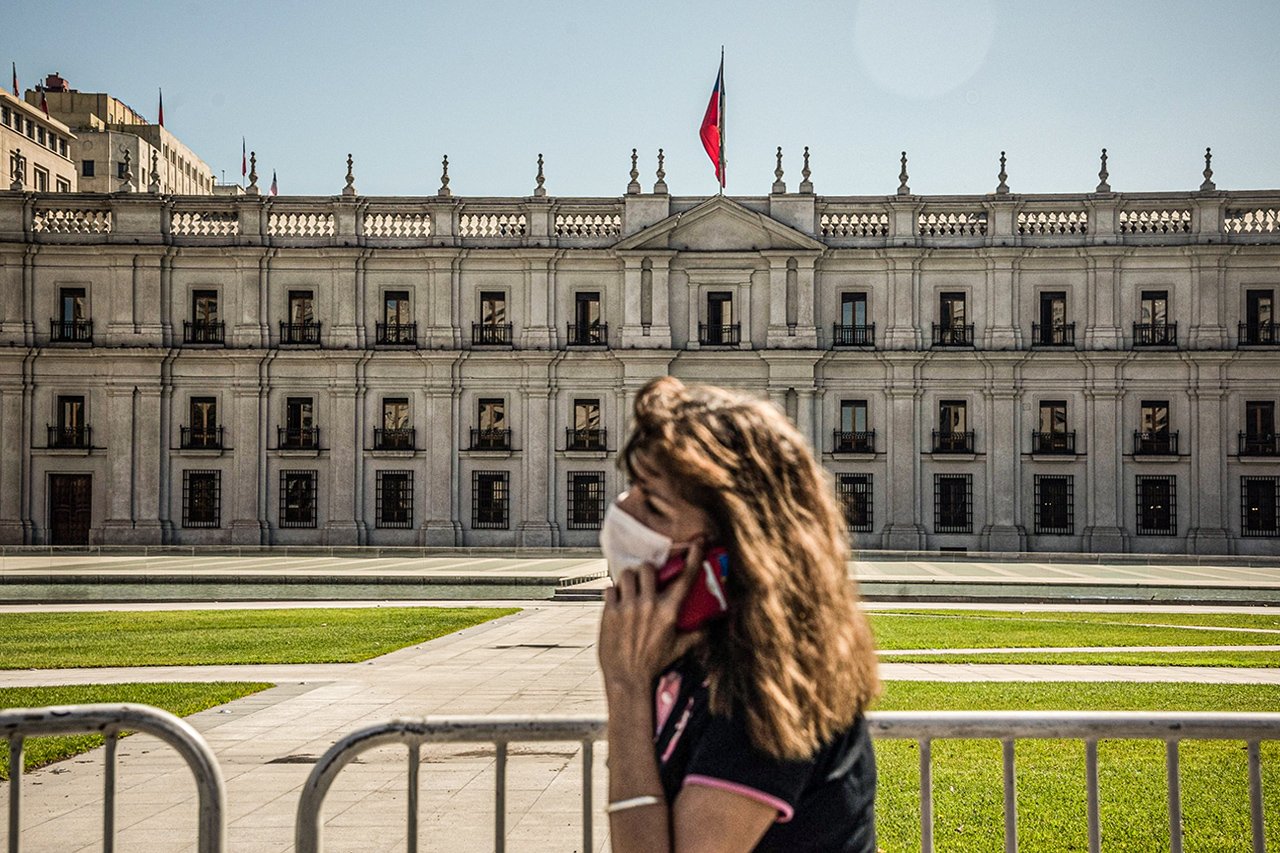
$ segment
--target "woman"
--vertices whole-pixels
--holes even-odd
[[[606,593],[598,647],[609,710],[609,806],[613,851],[874,851],[874,758],[862,712],[878,688],[872,638],[846,570],[847,539],[830,482],[799,433],[773,405],[740,394],[665,377],[650,382],[636,397],[634,431],[621,455],[632,485],[607,512],[600,540],[616,582]],[[728,552],[722,592],[728,610],[695,632],[679,633],[675,625],[689,591],[715,574],[702,564],[705,552],[718,546]],[[668,587],[658,590],[657,570],[669,557],[684,554],[684,568]]]

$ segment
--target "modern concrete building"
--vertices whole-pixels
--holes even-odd
[[[1280,341],[1274,313],[1280,282],[1280,191],[1219,192],[1208,171],[1198,192],[1113,193],[1104,174],[1097,191],[1072,195],[1015,195],[1005,183],[983,196],[919,196],[908,187],[905,160],[899,190],[891,196],[816,196],[807,168],[796,193],[778,176],[768,197],[672,197],[662,177],[645,193],[636,174],[621,198],[552,198],[539,180],[527,198],[452,197],[388,198],[359,196],[349,167],[346,187],[335,197],[241,197],[0,193],[0,541],[15,543],[282,543],[398,545],[592,545],[606,501],[625,484],[614,463],[636,389],[660,373],[744,388],[778,402],[812,440],[845,502],[856,547],[1273,554],[1280,550],[1280,452],[1274,414],[1280,398]]]
[[[150,122],[128,105],[107,93],[87,93],[70,88],[68,82],[56,73],[47,76],[43,87],[24,91],[27,104],[38,108],[43,96],[51,117],[74,129],[77,138],[70,152],[79,169],[79,192],[117,192],[127,183],[135,189],[145,191],[156,181],[162,193],[198,195],[214,193],[214,176],[211,168],[179,139],[161,125]]]
[[[73,159],[77,138],[66,124],[43,113],[37,96],[35,104],[24,102],[7,91],[0,89],[0,154],[7,165],[3,175],[2,188],[41,192],[72,192],[78,190],[76,166]]]

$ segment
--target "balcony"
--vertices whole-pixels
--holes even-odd
[[[582,429],[566,428],[566,450],[577,451],[606,451],[607,430],[603,428],[589,429]]]
[[[87,426],[48,426],[48,447],[60,449],[89,449],[91,445],[91,428]]]
[[[1244,346],[1280,346],[1280,334],[1277,330],[1277,324],[1273,322],[1261,322],[1259,323],[1240,323],[1238,329],[1238,344]]]
[[[722,325],[713,325],[698,323],[698,341],[700,346],[739,346],[741,338],[741,323]]]
[[[1177,346],[1177,322],[1172,323],[1133,323],[1133,343],[1134,347],[1155,346]]]
[[[319,441],[320,429],[316,427],[278,427],[278,448],[290,450],[296,449],[309,450],[319,449]]]
[[[863,453],[870,454],[875,452],[875,431],[849,431],[833,430],[833,453]]]
[[[507,451],[511,450],[512,429],[483,429],[472,428],[470,432],[470,450],[490,450]]]
[[[50,341],[58,343],[92,343],[92,321],[87,319],[75,320],[64,320],[50,319]]]
[[[975,431],[954,432],[933,430],[932,435],[932,452],[942,454],[974,454],[975,439]]]
[[[386,323],[378,322],[376,326],[375,344],[381,346],[415,346],[417,342],[417,322],[403,323]]]
[[[1032,431],[1032,452],[1036,454],[1053,454],[1072,455],[1076,453],[1075,445],[1076,431],[1048,432]]]
[[[180,427],[180,448],[185,449],[223,449],[223,427],[218,427],[197,428],[185,427]]]
[[[279,325],[280,331],[280,343],[284,345],[320,345],[321,322],[292,323],[287,323],[282,321]]]
[[[851,325],[833,324],[832,347],[873,347],[875,343],[875,323],[867,325]]]
[[[225,336],[225,323],[221,321],[183,321],[183,341],[187,344],[223,344]]]
[[[1075,322],[1062,324],[1045,324],[1033,323],[1032,330],[1032,347],[1075,346]]]
[[[1240,432],[1238,436],[1239,442],[1239,448],[1238,455],[1242,457],[1265,457],[1280,456],[1280,434],[1274,433],[1252,433]]]
[[[374,428],[374,449],[379,450],[406,450],[411,451],[415,449],[416,437],[416,430],[412,428]]]
[[[472,345],[477,346],[512,346],[513,338],[513,323],[472,323]]]
[[[932,327],[932,345],[936,347],[972,347],[974,343],[974,324],[965,324],[941,325],[934,323]]]
[[[1134,431],[1134,455],[1178,455],[1178,431],[1164,431],[1150,432]]]
[[[608,346],[608,323],[586,324],[570,323],[567,327],[567,344],[571,346]]]

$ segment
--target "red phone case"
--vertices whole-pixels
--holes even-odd
[[[699,573],[681,606],[677,620],[677,629],[686,632],[694,631],[706,623],[724,614],[728,608],[725,586],[728,570],[728,553],[725,548],[717,546],[706,551]],[[657,580],[659,589],[665,588],[686,566],[686,554],[672,556],[659,571]]]

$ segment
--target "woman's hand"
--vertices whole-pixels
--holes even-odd
[[[702,637],[699,633],[677,634],[676,625],[679,608],[699,574],[704,552],[702,540],[695,540],[687,552],[685,568],[673,582],[660,592],[656,589],[657,569],[648,564],[623,571],[614,585],[606,590],[598,644],[598,653],[607,693],[612,696],[637,691],[647,694],[652,688],[652,681],[666,666],[694,645]]]

